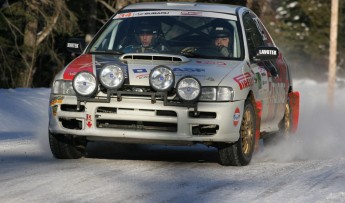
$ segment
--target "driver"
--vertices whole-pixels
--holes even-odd
[[[222,56],[227,57],[232,57],[233,55],[232,51],[230,50],[231,38],[231,34],[230,30],[222,26],[217,26],[212,30],[211,35],[214,39],[214,45],[215,45],[217,50]]]
[[[135,45],[130,45],[126,47],[122,50],[126,53],[147,53],[167,51],[165,46],[159,43],[158,42],[157,31],[154,26],[153,26],[148,22],[142,22],[139,26],[135,31],[135,35],[136,41],[139,44]]]

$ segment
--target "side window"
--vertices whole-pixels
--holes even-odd
[[[250,57],[252,57],[254,54],[257,47],[265,45],[263,39],[262,35],[259,30],[257,26],[257,23],[255,22],[250,14],[251,13],[246,13],[243,17],[245,32],[247,40],[248,48]]]
[[[254,21],[255,21],[260,32],[262,36],[262,38],[264,42],[265,46],[274,46],[274,43],[267,30],[260,20],[256,17],[255,16]]]

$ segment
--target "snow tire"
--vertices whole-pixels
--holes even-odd
[[[218,146],[219,164],[226,166],[242,166],[247,165],[250,163],[254,149],[255,143],[256,118],[254,108],[251,102],[248,99],[245,103],[243,114],[243,117],[240,129],[240,136],[238,141],[230,144],[226,143],[222,143]]]
[[[49,140],[51,151],[55,158],[60,159],[78,159],[84,156],[85,156],[85,151],[86,143],[81,142],[79,141],[77,146],[76,142],[76,138],[71,137],[73,136],[69,136],[58,134],[53,134],[49,132]]]
[[[279,124],[279,131],[271,134],[263,139],[263,142],[265,146],[271,146],[275,145],[284,140],[287,140],[289,137],[292,125],[292,116],[290,104],[288,100],[285,106],[284,116],[283,117]]]

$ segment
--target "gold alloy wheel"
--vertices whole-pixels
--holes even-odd
[[[290,107],[288,103],[287,102],[285,106],[284,121],[284,136],[288,137],[287,136],[289,135],[290,131],[291,120],[290,117]]]
[[[244,113],[243,118],[243,120],[241,126],[241,134],[242,146],[242,150],[243,154],[247,156],[248,155],[251,153],[253,144],[254,136],[254,126],[252,114],[249,108],[247,108]]]

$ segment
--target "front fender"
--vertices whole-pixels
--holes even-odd
[[[248,66],[242,63],[223,79],[219,85],[220,86],[227,86],[231,87],[234,91],[234,101],[245,100],[246,100],[251,91],[255,94],[256,90],[254,88],[254,80],[255,76],[254,74]]]

